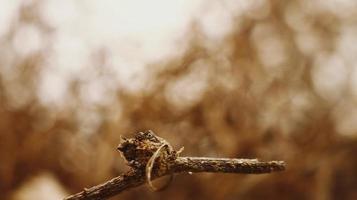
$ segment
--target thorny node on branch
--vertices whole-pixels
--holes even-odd
[[[161,176],[167,172],[178,156],[182,149],[177,153],[168,142],[164,139],[158,136],[153,132],[154,131],[149,130],[144,132],[139,132],[135,137],[130,139],[122,138],[120,139],[122,140],[117,149],[121,152],[122,156],[126,161],[128,165],[137,170],[142,170],[145,166],[145,172],[147,181],[149,186],[153,191],[157,191],[165,188],[167,185],[163,187],[158,189],[153,185],[151,180],[153,168],[156,170],[157,175]],[[173,176],[174,175],[170,174],[170,179],[168,183],[171,182]]]
[[[233,173],[256,174],[276,172],[285,170],[285,161],[274,161],[262,162],[256,159],[241,159],[219,158],[195,157],[180,157],[179,155],[183,148],[176,152],[169,143],[164,139],[156,135],[151,131],[137,133],[134,138],[121,138],[121,142],[117,148],[131,169],[127,172],[106,182],[65,198],[65,200],[94,200],[105,199],[113,196],[131,188],[136,187],[147,182],[152,189],[157,189],[152,185],[151,180],[162,176],[169,175],[171,176],[175,173],[205,172],[224,173]]]
[[[124,158],[128,165],[135,169],[144,169],[149,161],[157,150],[162,146],[166,146],[165,147],[158,158],[156,158],[157,163],[161,163],[167,165],[178,157],[178,154],[166,140],[156,135],[150,130],[149,131],[141,132],[137,133],[134,138],[127,139],[122,137],[121,142],[117,148],[121,153],[122,157]]]

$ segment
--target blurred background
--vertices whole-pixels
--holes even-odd
[[[186,147],[182,155],[248,158],[258,158],[262,160],[285,160],[288,164],[286,172],[264,175],[209,174],[179,175],[164,192],[154,193],[144,186],[123,193],[111,199],[226,199],[315,199],[319,200],[340,199],[357,200],[357,1],[353,0],[196,0],[153,0],[149,1],[129,0],[76,1],[66,0],[0,0],[0,199],[27,200],[58,199],[105,181],[128,170],[116,149],[121,135],[128,137],[139,131],[150,129],[169,141],[175,148]]]

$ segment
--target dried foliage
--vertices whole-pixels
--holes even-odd
[[[255,2],[256,6],[231,17],[232,30],[214,41],[203,29],[199,22],[194,22],[184,39],[189,42],[183,54],[147,64],[146,72],[149,79],[138,80],[145,86],[136,90],[130,90],[116,81],[111,67],[106,67],[110,53],[104,48],[93,49],[89,67],[83,68],[83,75],[69,79],[56,85],[66,84],[66,97],[58,104],[45,102],[38,91],[48,86],[41,84],[42,74],[49,70],[48,63],[57,31],[39,13],[43,1],[22,4],[17,13],[16,21],[9,25],[7,32],[0,34],[0,190],[3,199],[11,199],[26,181],[44,172],[52,174],[71,193],[102,182],[127,170],[123,161],[115,150],[120,140],[120,135],[127,136],[143,130],[152,129],[171,142],[175,149],[185,145],[185,154],[200,156],[260,158],[266,160],[281,159],[290,164],[286,172],[275,175],[261,176],[207,174],[202,176],[180,176],[165,192],[153,193],[144,187],[124,193],[116,199],[325,199],[356,199],[357,173],[357,129],[355,121],[357,117],[356,55],[357,15],[354,0],[338,3],[334,1],[298,1],[268,0]],[[42,47],[29,51],[18,39],[22,27],[31,25],[40,31]],[[92,84],[102,81],[107,86],[101,96],[112,96],[114,101],[89,101],[82,94]]]

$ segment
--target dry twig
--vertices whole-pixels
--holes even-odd
[[[217,158],[195,157],[179,157],[180,151],[176,152],[166,140],[157,136],[151,131],[139,132],[134,138],[126,139],[124,137],[118,147],[118,149],[127,163],[132,169],[126,173],[120,176],[114,178],[105,183],[93,187],[65,198],[65,200],[96,200],[109,198],[121,192],[148,182],[151,188],[155,189],[151,182],[152,179],[167,175],[173,175],[174,173],[203,172],[232,173],[257,174],[286,170],[284,161],[277,161],[261,162],[256,159],[239,159]]]

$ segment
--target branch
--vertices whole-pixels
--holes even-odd
[[[217,158],[193,157],[178,157],[174,165],[174,173],[191,172],[203,172],[226,173],[254,174],[268,173],[278,171],[283,171],[285,168],[285,163],[282,161],[277,161],[261,162],[256,159],[239,159]]]
[[[222,173],[232,173],[255,174],[267,173],[281,171],[285,170],[285,165],[284,161],[277,161],[261,162],[256,159],[240,159],[218,158],[194,157],[179,157],[180,151],[176,152],[165,140],[157,136],[151,131],[146,132],[137,134],[135,138],[127,139],[123,138],[121,143],[119,144],[118,149],[127,163],[132,169],[125,173],[106,182],[65,198],[64,200],[96,200],[109,198],[126,190],[143,184],[148,181],[151,185],[151,179],[155,179],[167,175],[171,175],[175,173],[207,172]],[[160,151],[162,146],[166,146],[161,155],[155,154]],[[153,160],[152,168],[148,167],[150,160]]]

